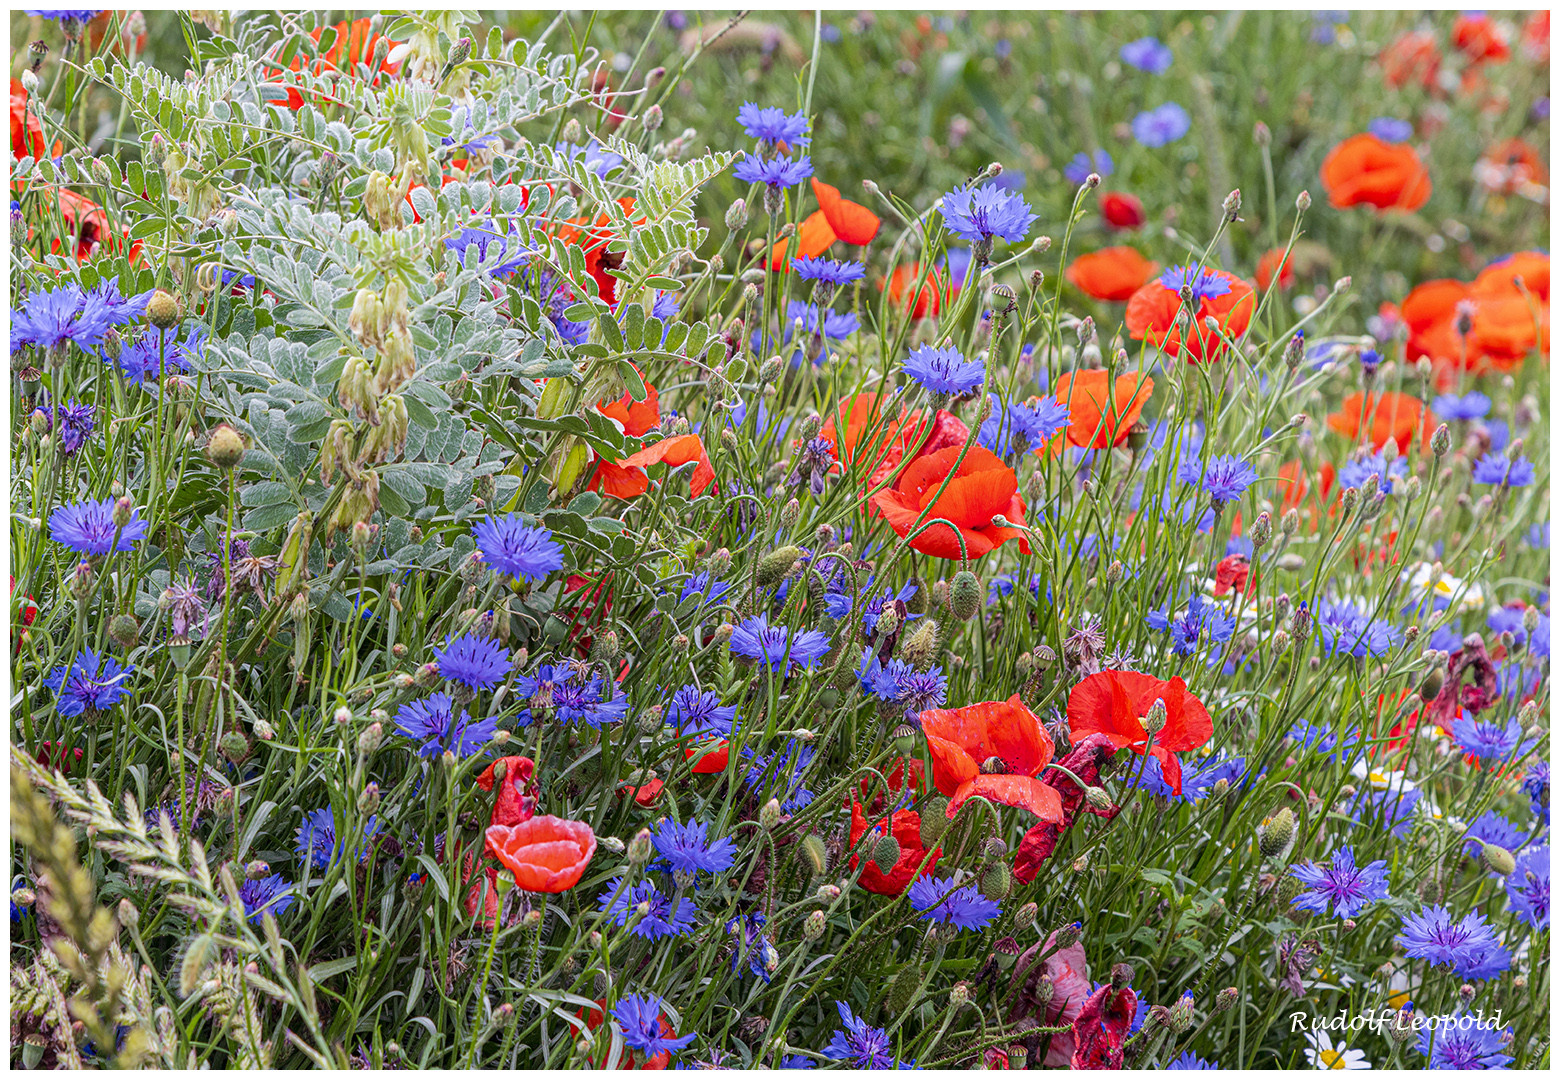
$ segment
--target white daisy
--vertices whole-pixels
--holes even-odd
[[[1303,1034],[1310,1045],[1305,1052],[1308,1060],[1314,1069],[1347,1069],[1352,1070],[1371,1069],[1372,1065],[1366,1060],[1363,1050],[1350,1049],[1341,1042],[1335,1047],[1326,1031],[1307,1031]]]

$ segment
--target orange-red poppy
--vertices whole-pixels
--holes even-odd
[[[1192,275],[1186,268],[1174,268],[1142,287],[1128,301],[1126,323],[1133,339],[1150,341],[1168,356],[1184,356],[1188,363],[1213,362],[1221,357],[1226,347],[1225,338],[1238,339],[1247,329],[1256,308],[1256,296],[1251,284],[1222,270],[1204,269],[1198,275],[1190,339],[1183,339],[1182,299],[1179,282]],[[1217,331],[1207,325],[1213,318]]]
[[[901,757],[884,776],[888,786],[887,793],[875,777],[870,776],[860,779],[859,786],[862,798],[871,798],[871,813],[881,812],[886,797],[898,797],[899,793],[907,790],[916,797],[924,790],[925,776],[925,763],[918,757]]]
[[[1420,209],[1429,199],[1432,188],[1430,177],[1416,151],[1408,144],[1390,144],[1369,133],[1361,133],[1344,140],[1329,152],[1321,167],[1320,176],[1332,206],[1339,209],[1368,204],[1380,210],[1396,209],[1410,211]]]
[[[1369,424],[1371,446],[1378,451],[1389,441],[1394,442],[1399,454],[1406,455],[1418,432],[1426,446],[1437,424],[1434,413],[1429,411],[1419,399],[1410,395],[1391,392],[1368,396],[1363,392],[1355,392],[1344,399],[1338,411],[1327,415],[1328,428],[1353,441],[1359,438],[1362,419]]]
[[[696,774],[717,774],[725,771],[729,762],[729,747],[726,739],[718,739],[684,747],[685,759],[692,762],[692,772]]]
[[[1292,285],[1296,277],[1293,265],[1294,257],[1292,251],[1286,259],[1284,248],[1273,248],[1264,253],[1258,261],[1255,274],[1258,290],[1267,291],[1273,281],[1276,270],[1280,289],[1286,289]]]
[[[644,481],[635,494],[641,494],[648,488],[648,477],[644,471],[650,464],[663,463],[673,468],[693,462],[697,462],[690,479],[690,493],[696,498],[704,494],[714,480],[714,469],[700,437],[696,434],[687,434],[661,440],[621,460],[618,464],[623,470],[637,470]]]
[[[1489,265],[1475,277],[1471,291],[1478,296],[1497,295],[1503,293],[1519,293],[1516,282],[1520,277],[1524,289],[1546,306],[1550,301],[1550,255],[1536,251],[1524,251],[1512,255]]]
[[[72,249],[77,260],[85,262],[101,251],[122,252],[128,247],[129,264],[136,267],[142,263],[142,241],[129,241],[129,226],[121,226],[118,235],[113,234],[105,210],[92,200],[68,189],[52,185],[37,185],[29,188],[29,193],[43,203],[55,200],[66,234],[63,241],[57,237],[51,241],[51,250],[57,254],[64,254],[67,245]],[[28,240],[34,237],[34,229],[28,227]]]
[[[490,818],[490,825],[518,825],[534,816],[539,791],[534,781],[534,763],[530,758],[523,756],[507,756],[496,761],[477,777],[476,782],[483,791],[493,791],[496,784],[498,793]]]
[[[983,446],[953,446],[915,458],[903,471],[894,486],[875,495],[874,502],[892,528],[902,537],[909,535],[919,519],[923,526],[909,543],[913,549],[938,558],[960,559],[961,539],[969,560],[977,560],[1013,538],[1019,540],[1022,551],[1030,550],[1021,528],[993,524],[994,515],[1002,515],[1014,526],[1024,526],[1025,505],[1017,490],[1017,480],[1013,470]],[[927,527],[926,523],[935,519],[944,519]]]
[[[664,783],[659,779],[652,779],[646,783],[638,786],[625,782],[619,789],[620,794],[633,797],[636,803],[641,806],[652,807],[664,788]]]
[[[932,760],[934,785],[951,799],[947,812],[951,818],[971,796],[981,796],[991,801],[1028,810],[1045,822],[1060,823],[1064,815],[1060,793],[1037,777],[1054,758],[1054,740],[1016,694],[1006,701],[979,702],[956,709],[924,710],[919,717]]]
[[[1523,252],[1486,268],[1471,284],[1446,279],[1422,283],[1405,298],[1401,313],[1409,328],[1407,358],[1429,357],[1438,370],[1438,382],[1445,383],[1460,367],[1474,372],[1490,367],[1507,371],[1519,366],[1532,351],[1547,353],[1549,333],[1549,287],[1548,256],[1535,252]],[[1521,277],[1527,296],[1515,286],[1515,278]],[[1463,318],[1466,334],[1457,328]]]
[[[1292,460],[1282,464],[1278,470],[1277,491],[1280,498],[1279,513],[1293,509],[1299,510],[1303,525],[1312,533],[1319,528],[1336,479],[1336,468],[1326,461],[1320,466],[1314,487],[1307,479],[1300,461]]]
[[[1434,35],[1425,31],[1412,31],[1399,37],[1380,54],[1379,60],[1386,83],[1393,88],[1400,88],[1416,83],[1427,90],[1436,87],[1442,58]]]
[[[357,64],[370,65],[381,36],[373,32],[370,19],[364,18],[349,23],[345,20],[334,25],[336,36],[331,47],[310,63],[310,72],[318,76],[332,70],[354,75]],[[295,110],[302,107],[304,100],[298,89],[289,87],[285,99],[273,99],[267,103],[282,105]],[[378,87],[381,75],[394,76],[400,70],[400,64],[387,62],[371,73],[370,84]],[[303,56],[295,54],[289,66],[291,71],[302,71]],[[310,37],[318,44],[325,28],[321,26],[310,32]],[[394,49],[400,42],[390,41],[389,48]]]
[[[820,208],[804,220],[798,231],[793,258],[810,258],[820,256],[837,240],[856,245],[865,245],[874,238],[881,224],[879,218],[864,206],[843,198],[838,189],[813,178],[812,187]],[[778,241],[771,252],[770,268],[789,271],[790,262],[787,253],[791,250],[788,238]]]
[[[936,315],[949,298],[948,290],[944,287],[941,277],[935,268],[927,272],[926,279],[917,291],[916,283],[921,280],[922,268],[919,264],[899,265],[881,286],[887,291],[890,302],[909,313],[912,318],[919,319]]]
[[[608,245],[617,237],[612,227],[613,220],[611,215],[603,211],[593,219],[582,217],[570,219],[558,225],[557,235],[564,243],[578,246],[584,251],[586,271],[597,284],[599,297],[610,305],[616,304],[616,287],[618,279],[610,271],[620,268],[625,253],[608,251]],[[633,197],[622,197],[616,200],[621,209],[637,224],[643,223],[643,217],[633,218],[635,203]]]
[[[575,887],[596,852],[597,842],[589,824],[549,816],[534,816],[515,825],[493,825],[486,830],[486,850],[510,870],[519,888],[535,892],[560,893]]]
[[[881,485],[902,463],[907,452],[922,457],[952,446],[963,446],[968,440],[968,428],[947,410],[937,410],[928,426],[921,413],[910,411],[885,416],[883,409],[886,397],[867,391],[843,401],[821,430],[819,435],[829,446],[843,466],[854,468],[866,477],[861,489],[864,495]]]
[[[626,389],[621,398],[611,402],[603,400],[596,404],[597,411],[615,422],[629,437],[638,439],[660,424],[658,393],[654,386],[647,383],[645,400],[636,402]],[[587,490],[598,491],[617,499],[630,499],[642,494],[648,489],[648,478],[643,468],[604,460],[597,461],[596,468],[587,483]]]
[[[40,122],[27,108],[28,96],[27,91],[19,79],[12,78],[10,84],[10,118],[12,153],[16,158],[31,157],[38,160],[46,157],[46,146]]]
[[[1107,670],[1088,677],[1074,687],[1069,697],[1067,715],[1072,739],[1095,732],[1106,735],[1117,749],[1128,748],[1141,755],[1146,749],[1160,764],[1164,780],[1178,796],[1181,792],[1181,767],[1176,753],[1196,749],[1212,738],[1212,721],[1202,702],[1187,691],[1184,681],[1178,676],[1167,682],[1141,672]],[[1150,738],[1141,721],[1158,700],[1163,702],[1166,714],[1164,726]]]
[[[1138,228],[1147,222],[1147,216],[1142,201],[1131,194],[1116,192],[1108,192],[1100,197],[1101,214],[1112,229],[1123,230]]]
[[[1511,51],[1504,29],[1482,12],[1459,15],[1453,25],[1452,42],[1473,65],[1488,62],[1501,63],[1510,59]]]
[[[886,874],[873,862],[871,845],[866,850],[866,861],[857,880],[861,887],[880,895],[897,896],[903,893],[918,876],[932,873],[942,852],[940,847],[932,849],[930,857],[920,838],[920,814],[910,810],[898,810],[889,817],[872,823],[870,829],[878,835],[893,835],[900,845],[900,857]],[[870,827],[861,803],[853,800],[849,841],[854,849]],[[860,864],[862,859],[854,854],[848,863],[853,872]]]
[[[1123,374],[1112,380],[1107,370],[1087,369],[1065,373],[1056,380],[1055,399],[1069,407],[1070,417],[1066,441],[1073,446],[1100,449],[1124,443],[1153,392],[1154,380],[1143,373]]]
[[[1118,246],[1079,256],[1067,268],[1067,279],[1086,294],[1096,299],[1117,302],[1129,300],[1134,293],[1152,278],[1159,266],[1130,246]]]
[[[1475,176],[1484,187],[1496,193],[1513,194],[1531,185],[1545,185],[1549,179],[1543,156],[1532,146],[1521,138],[1513,137],[1497,143],[1488,148],[1475,166]]]

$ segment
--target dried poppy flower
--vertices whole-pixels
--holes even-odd
[[[1130,194],[1115,192],[1108,192],[1100,197],[1100,207],[1102,215],[1111,229],[1124,230],[1137,228],[1146,223],[1147,217],[1143,204],[1138,198]]]
[[[1322,162],[1320,177],[1332,206],[1340,209],[1365,204],[1381,210],[1396,209],[1410,211],[1420,209],[1429,199],[1432,187],[1429,175],[1414,148],[1405,144],[1389,144],[1372,134],[1365,133],[1352,136],[1336,146]]]
[[[1419,432],[1426,448],[1437,423],[1434,413],[1427,410],[1420,400],[1410,395],[1391,392],[1368,396],[1362,392],[1355,392],[1344,399],[1338,412],[1328,414],[1327,423],[1330,429],[1351,440],[1359,438],[1362,419],[1369,423],[1371,447],[1379,451],[1388,441],[1395,442],[1399,454],[1406,455]]]
[[[1086,294],[1095,299],[1118,302],[1127,300],[1154,275],[1159,266],[1130,246],[1118,246],[1079,256],[1067,268],[1067,279]]]
[[[1122,1069],[1123,1065],[1124,1042],[1130,1031],[1138,1006],[1135,992],[1127,985],[1117,989],[1109,982],[1088,997],[1073,1024],[1072,1034],[1076,1040],[1076,1048],[1070,1063],[1072,1070]]]
[[[1225,349],[1225,339],[1237,339],[1245,332],[1256,309],[1256,295],[1249,283],[1215,268],[1172,267],[1134,293],[1128,302],[1126,322],[1133,339],[1150,341],[1168,356],[1184,356],[1189,363],[1218,361]],[[1188,312],[1191,323],[1189,337],[1183,338]],[[1189,307],[1183,300],[1184,291],[1190,294]],[[1208,327],[1211,318],[1218,330]]]
[[[861,887],[880,895],[897,896],[907,890],[919,874],[931,874],[941,853],[941,848],[932,849],[930,860],[920,838],[920,815],[910,809],[893,812],[891,818],[875,822],[869,828],[880,835],[893,835],[900,845],[900,857],[886,874],[871,859],[871,849],[865,849],[867,861],[856,881]],[[850,834],[851,845],[854,849],[869,827],[861,802],[853,801]],[[850,867],[854,872],[862,857],[853,855],[850,860]],[[927,865],[922,869],[923,860]]]
[[[520,888],[535,892],[558,893],[569,890],[577,884],[596,851],[596,840],[590,826],[582,822],[567,820],[548,815],[532,817],[515,825],[491,825],[486,832],[486,850],[510,870]]]
[[[1098,732],[1106,735],[1117,748],[1128,748],[1141,755],[1145,748],[1160,763],[1163,778],[1177,796],[1181,793],[1181,768],[1176,753],[1201,747],[1212,735],[1211,719],[1202,702],[1187,691],[1184,681],[1179,676],[1167,682],[1139,672],[1109,670],[1090,676],[1074,687],[1069,697],[1067,715],[1072,738]],[[1150,740],[1142,720],[1158,700],[1165,706],[1165,724]]]
[[[1121,375],[1112,380],[1108,372],[1101,370],[1080,370],[1062,374],[1056,381],[1056,400],[1069,407],[1071,416],[1066,439],[1073,446],[1100,449],[1124,443],[1153,392],[1154,379],[1140,373]]]
[[[978,559],[1012,539],[1018,539],[1025,553],[1030,549],[1022,531],[1025,509],[1013,470],[984,447],[954,446],[915,458],[900,475],[894,487],[876,494],[873,501],[900,537],[908,536],[920,521],[921,528],[909,542],[912,549],[943,559]],[[993,519],[1000,514],[1009,524],[996,524]],[[935,518],[943,521],[927,526]]]
[[[969,797],[979,795],[997,803],[1026,809],[1044,821],[1057,822],[1063,818],[1063,802],[1057,790],[1037,778],[1054,755],[1054,741],[1016,694],[1005,702],[980,702],[957,709],[922,710],[920,718],[932,760],[934,785],[951,798],[947,813],[952,817]]]

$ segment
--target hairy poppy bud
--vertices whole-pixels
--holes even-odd
[[[748,213],[745,199],[739,197],[728,209],[725,216],[725,224],[730,231],[737,231],[744,227],[748,220]]]
[[[947,830],[949,822],[946,816],[948,799],[942,796],[934,796],[925,802],[920,815],[920,840],[923,847],[928,848],[934,846]]]
[[[816,877],[826,872],[828,865],[827,850],[822,839],[815,834],[810,833],[803,837],[800,846],[803,856],[807,862],[811,875]]]
[[[1305,883],[1296,877],[1286,876],[1280,881],[1278,894],[1281,904],[1287,906],[1306,889]]]
[[[1450,449],[1451,439],[1449,427],[1443,422],[1436,429],[1432,436],[1431,447],[1434,456],[1438,459],[1444,456]]]
[[[122,649],[127,651],[134,648],[139,640],[139,624],[133,615],[125,614],[118,614],[111,619],[108,628],[108,637],[116,645]]]
[[[169,329],[178,322],[178,303],[175,297],[163,290],[157,289],[147,303],[145,312],[149,322],[154,326],[163,330]]]
[[[1112,802],[1108,791],[1102,787],[1090,786],[1085,788],[1085,798],[1090,807],[1099,811],[1104,811],[1108,809]]]
[[[221,423],[213,430],[207,445],[207,457],[220,469],[232,469],[242,460],[245,450],[243,439],[235,429],[226,423]]]
[[[1485,862],[1492,871],[1504,877],[1512,874],[1515,870],[1515,861],[1511,852],[1506,848],[1485,842],[1483,848],[1483,857]]]
[[[796,545],[786,545],[770,552],[760,560],[757,570],[757,582],[760,587],[768,587],[780,582],[793,567],[798,559],[803,553],[803,549]]]
[[[1012,890],[1012,873],[1006,861],[992,862],[982,873],[980,880],[980,890],[987,899],[998,901],[1004,899]]]
[[[955,617],[962,621],[969,621],[979,610],[982,597],[980,579],[970,570],[961,570],[954,576],[950,589],[950,606]]]
[[[904,1013],[915,1000],[922,985],[923,975],[918,964],[904,964],[890,983],[884,1006],[890,1016],[896,1017]]]
[[[1294,836],[1295,824],[1293,812],[1286,806],[1273,816],[1264,820],[1257,830],[1259,849],[1263,857],[1272,858],[1287,848]]]
[[[925,669],[936,655],[940,648],[940,626],[934,619],[927,617],[920,620],[913,631],[902,640],[899,647],[900,656],[905,662],[918,669]]]
[[[901,854],[901,846],[898,840],[890,833],[882,836],[875,845],[871,859],[884,874],[891,873]]]
[[[827,917],[823,911],[815,910],[808,915],[804,922],[803,928],[804,938],[809,942],[814,942],[820,939],[827,929]]]

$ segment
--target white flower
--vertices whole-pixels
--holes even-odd
[[[1392,790],[1400,796],[1416,789],[1417,785],[1409,778],[1403,770],[1385,770],[1372,767],[1367,758],[1359,758],[1350,769],[1351,775],[1357,779],[1364,780],[1377,790]]]
[[[1478,610],[1484,606],[1485,598],[1481,587],[1450,575],[1443,571],[1438,574],[1435,565],[1428,563],[1420,563],[1411,571],[1405,571],[1403,577],[1415,595],[1425,595],[1455,603],[1462,612]]]
[[[1372,1065],[1365,1059],[1364,1051],[1348,1048],[1341,1041],[1335,1049],[1328,1034],[1324,1031],[1306,1031],[1305,1037],[1310,1046],[1305,1052],[1308,1060],[1314,1069],[1371,1069]]]

